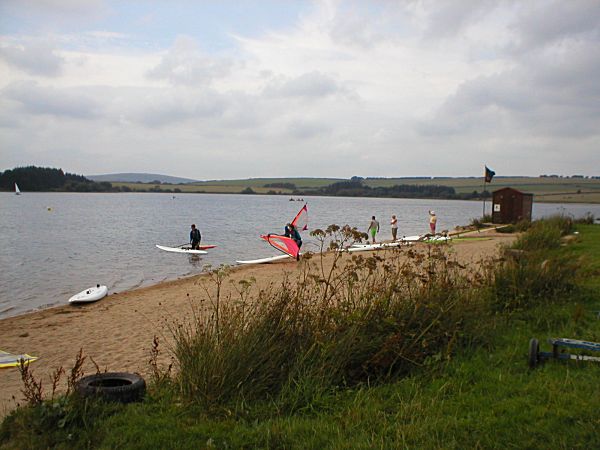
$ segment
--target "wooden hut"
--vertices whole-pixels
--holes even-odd
[[[493,192],[492,213],[492,219],[494,223],[515,223],[522,220],[531,220],[532,214],[533,194],[528,193],[524,193],[510,187],[506,187]]]

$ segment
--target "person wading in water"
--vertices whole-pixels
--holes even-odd
[[[199,246],[201,239],[201,235],[200,231],[196,228],[195,224],[192,224],[191,227],[190,236],[190,240],[191,248],[194,250],[199,250]]]

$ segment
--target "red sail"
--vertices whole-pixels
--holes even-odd
[[[308,218],[307,205],[305,204],[298,213],[295,217],[291,223],[299,231],[304,231],[308,229]]]
[[[299,248],[295,241],[291,238],[279,235],[273,234],[267,235],[261,235],[261,238],[265,240],[272,246],[282,252],[294,258],[294,259],[298,259],[299,255]]]

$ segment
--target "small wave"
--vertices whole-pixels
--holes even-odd
[[[15,309],[15,306],[11,306],[6,308],[5,308],[1,310],[0,309],[0,314],[3,314],[7,312]]]

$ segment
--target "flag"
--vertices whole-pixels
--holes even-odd
[[[486,166],[485,167],[485,181],[486,183],[490,183],[495,174],[495,172],[490,169]]]

